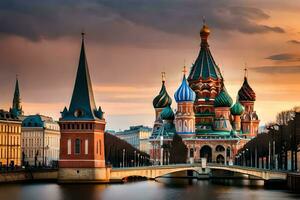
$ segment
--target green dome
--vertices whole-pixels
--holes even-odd
[[[232,103],[233,105],[233,101],[232,99],[227,92],[226,89],[223,89],[215,99],[214,106],[217,107],[231,107]]]
[[[172,101],[171,97],[168,94],[166,90],[165,83],[165,81],[162,82],[162,87],[158,95],[154,98],[153,103],[153,107],[156,108],[164,108],[171,105]]]
[[[243,114],[244,110],[244,106],[237,101],[231,108],[230,110],[232,115],[239,115]]]
[[[175,118],[174,113],[170,106],[166,106],[168,107],[165,107],[162,111],[160,115],[162,120],[174,120]]]

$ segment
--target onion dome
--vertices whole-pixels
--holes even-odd
[[[162,73],[162,86],[160,91],[158,95],[154,98],[153,103],[153,107],[156,108],[164,108],[171,105],[172,101],[171,97],[168,94],[166,90],[165,83],[165,75],[166,74]]]
[[[256,99],[256,95],[252,88],[251,88],[249,84],[246,76],[245,75],[243,84],[238,93],[239,99],[239,101],[255,101]]]
[[[174,112],[173,111],[169,105],[163,109],[160,115],[162,120],[174,120],[175,118]]]
[[[236,103],[232,106],[230,110],[232,115],[236,116],[238,115],[242,115],[244,111],[245,110],[243,105],[239,103],[241,102],[237,101],[239,100],[237,99]]]
[[[233,101],[232,99],[227,92],[225,88],[223,88],[221,92],[219,94],[215,99],[214,106],[217,107],[231,107],[232,103],[233,105]]]
[[[196,95],[194,91],[190,88],[186,79],[185,72],[186,74],[186,68],[184,65],[184,71],[183,69],[184,74],[182,82],[180,86],[177,90],[174,95],[176,102],[180,102],[191,101],[191,102],[195,101]]]

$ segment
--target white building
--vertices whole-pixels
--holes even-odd
[[[120,132],[116,132],[115,135],[121,139],[124,140],[130,144],[134,147],[144,152],[149,154],[150,150],[150,146],[149,139],[151,135],[152,131],[152,129],[151,128],[140,125],[141,126],[131,126],[129,130],[122,131]]]
[[[60,136],[60,129],[58,123],[56,122],[50,117],[40,115],[32,115],[28,116],[23,120],[22,124],[21,137],[22,159],[23,162],[27,163],[32,166],[37,166],[44,165],[49,166],[56,165],[59,158]]]

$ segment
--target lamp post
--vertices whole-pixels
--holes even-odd
[[[124,169],[125,165],[125,149],[123,149],[123,165],[122,163]]]
[[[136,149],[134,152],[134,167],[136,167]]]

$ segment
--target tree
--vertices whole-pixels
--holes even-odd
[[[296,105],[293,109],[282,111],[281,112],[277,114],[276,119],[276,123],[278,123],[280,125],[287,125],[289,121],[293,120],[295,116],[295,112],[299,110],[300,108],[297,106]]]
[[[175,133],[173,137],[173,139],[170,146],[170,162],[171,164],[186,163],[187,157],[187,148],[186,146],[183,142],[181,136]]]

